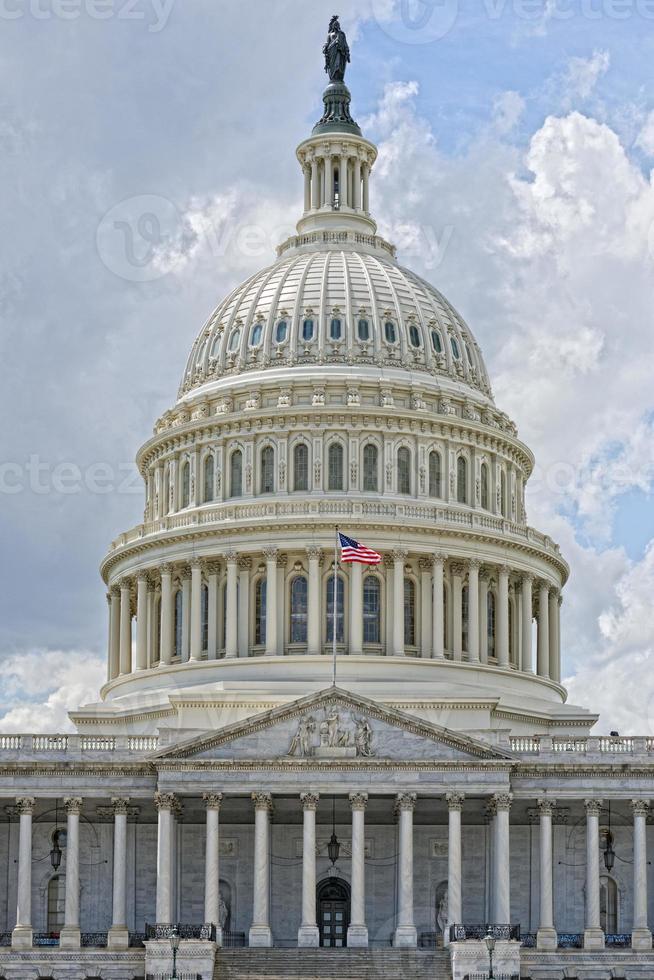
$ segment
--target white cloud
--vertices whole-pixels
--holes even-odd
[[[562,79],[564,99],[568,104],[573,104],[576,99],[587,100],[594,91],[598,81],[610,69],[610,53],[605,50],[595,50],[590,58],[576,57],[569,58],[567,67]]]
[[[654,157],[654,110],[648,114],[644,123],[635,141],[636,146],[640,147],[649,156]]]
[[[106,665],[103,659],[89,652],[33,650],[27,653],[14,653],[3,659],[3,703],[0,707],[0,731],[10,733],[23,733],[62,732],[75,730],[68,718],[68,711],[88,702],[97,700],[99,689],[106,679]]]
[[[505,91],[495,98],[493,105],[493,124],[499,135],[506,135],[513,131],[522,118],[526,107],[525,99],[516,91]]]

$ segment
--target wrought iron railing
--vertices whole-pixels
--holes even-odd
[[[108,936],[106,932],[98,933],[81,933],[81,947],[93,947],[97,948],[106,947],[108,943]]]
[[[489,980],[490,974],[487,972],[478,972],[465,975],[464,980]],[[494,980],[520,980],[520,974],[495,973],[494,971],[493,976]]]
[[[222,938],[222,944],[224,948],[242,948],[246,946],[246,936],[245,932],[223,931]]]
[[[418,945],[421,948],[426,948],[431,949],[439,947],[443,945],[443,935],[438,932],[423,932],[419,934]]]
[[[521,935],[521,943],[522,947],[527,948],[536,948],[537,942],[537,937],[535,933],[526,933]]]
[[[128,944],[130,948],[134,948],[143,947],[146,937],[145,933],[136,932],[134,933],[129,933],[129,939]]]
[[[192,939],[215,942],[216,938],[216,929],[215,925],[211,923],[199,924],[177,923],[171,924],[166,923],[162,924],[146,924],[145,929],[145,938],[148,940],[169,940],[173,935],[177,935],[181,939]]]
[[[59,935],[51,933],[35,933],[32,940],[33,946],[59,946]]]
[[[520,940],[520,925],[487,923],[488,924],[454,924],[450,926],[450,942],[457,942],[471,940],[483,940],[490,934],[497,941]]]
[[[7,947],[11,946],[12,942],[12,936],[11,932],[2,932],[0,935],[0,947]]]
[[[565,949],[583,949],[584,939],[583,933],[579,934],[559,933],[557,939],[558,948]]]
[[[605,944],[607,947],[620,948],[630,948],[632,943],[632,938],[631,934],[607,934],[605,937]]]

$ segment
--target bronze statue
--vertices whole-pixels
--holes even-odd
[[[350,61],[350,52],[345,33],[341,29],[338,16],[334,15],[330,21],[327,40],[323,48],[325,59],[325,70],[329,77],[331,82],[343,82],[347,65]]]

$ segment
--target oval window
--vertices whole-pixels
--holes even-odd
[[[262,339],[263,331],[263,325],[260,323],[258,323],[253,326],[251,334],[250,343],[251,347],[256,347],[260,345]]]
[[[418,327],[414,324],[409,325],[409,336],[411,345],[415,348],[421,347],[421,340],[420,333]]]
[[[390,321],[386,321],[384,329],[385,337],[386,342],[390,344],[396,343],[396,333],[395,324]]]
[[[305,341],[310,341],[313,339],[314,329],[314,321],[311,319],[304,319],[302,326],[302,339]]]
[[[340,340],[342,333],[342,321],[338,318],[332,318],[330,325],[330,336],[332,340]]]
[[[285,342],[287,335],[287,322],[282,320],[277,324],[275,338],[277,344],[281,344]]]
[[[358,322],[358,339],[363,342],[368,341],[370,337],[370,333],[369,322],[367,319],[360,319]]]
[[[437,330],[431,330],[431,342],[434,353],[441,354],[442,352],[442,343],[440,335]]]
[[[450,338],[450,343],[453,356],[456,360],[460,360],[460,351],[457,340],[454,337]]]
[[[236,351],[239,345],[241,333],[240,329],[236,329],[231,335],[228,350],[232,352]]]

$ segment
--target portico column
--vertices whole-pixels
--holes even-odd
[[[497,649],[496,654],[499,666],[508,667],[509,663],[509,578],[510,570],[508,566],[500,566],[498,576],[497,634]]]
[[[266,562],[266,633],[265,656],[277,656],[277,565],[278,551],[275,547],[264,551]]]
[[[15,801],[19,815],[19,844],[17,906],[16,925],[12,933],[12,946],[23,948],[32,946],[33,933],[31,907],[32,865],[32,820],[36,799],[22,796]]]
[[[545,581],[541,581],[539,585],[538,624],[537,648],[538,670],[538,675],[544,678],[549,678],[549,583]]]
[[[468,584],[468,661],[475,662],[480,662],[479,611],[479,572],[481,564],[476,558],[469,561]]]
[[[166,793],[156,793],[154,799],[158,812],[157,867],[156,902],[156,924],[172,924],[173,916],[172,865],[172,850],[173,810],[177,802],[174,794]]]
[[[160,661],[161,666],[170,664],[172,660],[174,644],[174,624],[172,579],[173,569],[171,564],[163,564],[160,569],[161,581],[161,638]]]
[[[349,797],[352,811],[352,843],[351,874],[351,918],[347,934],[347,945],[351,947],[368,947],[368,932],[365,919],[365,813],[368,797],[367,793],[351,793]]]
[[[602,800],[585,800],[586,818],[586,919],[584,937],[584,948],[596,949],[604,947],[604,933],[601,928],[600,919],[600,876],[599,821],[602,805]]]
[[[350,565],[350,628],[349,632],[350,640],[350,655],[361,655],[363,651],[363,608],[362,585],[362,565],[356,562]]]
[[[79,819],[83,802],[81,798],[64,798],[64,805],[67,812],[66,860],[65,871],[65,914],[64,925],[60,934],[60,948],[79,948],[81,944],[81,939],[79,909],[80,889],[79,870]]]
[[[407,552],[403,550],[396,550],[392,552],[394,574],[393,581],[393,597],[394,601],[393,624],[393,656],[405,656],[404,635],[404,566],[407,556]]]
[[[647,850],[646,833],[646,823],[650,808],[649,800],[632,800],[632,807],[634,826],[633,866],[634,872],[633,890],[634,894],[634,908],[632,938],[632,948],[642,950],[652,950],[652,933],[648,926]]]
[[[500,793],[493,797],[495,811],[494,830],[494,840],[495,852],[494,869],[496,878],[494,892],[495,897],[494,912],[497,924],[510,924],[510,833],[509,816],[512,799],[512,795],[507,793]]]
[[[147,668],[148,664],[147,635],[148,637],[148,578],[147,573],[143,572],[137,576],[137,613],[136,636],[136,670],[143,670]]]
[[[402,793],[397,795],[397,803],[399,826],[398,869],[398,909],[397,924],[393,938],[393,946],[417,947],[417,933],[414,920],[414,878],[413,855],[413,816],[416,800],[416,793]]]
[[[433,556],[433,598],[432,619],[433,633],[432,654],[435,659],[443,659],[445,654],[444,619],[444,564],[446,555],[438,553]]]
[[[225,658],[236,658],[238,654],[237,639],[238,634],[237,625],[238,620],[237,597],[238,568],[236,552],[229,552],[226,557],[227,570],[225,622]]]
[[[557,950],[557,934],[554,928],[553,909],[553,869],[552,846],[552,820],[555,803],[549,799],[541,799],[537,801],[540,817],[540,911],[539,927],[537,934],[537,949],[542,950]]]
[[[459,563],[454,563],[451,567],[451,584],[453,601],[452,612],[452,645],[453,659],[456,661],[462,661],[462,618],[463,614],[462,603],[463,578],[465,571],[465,567]]]
[[[302,913],[302,919],[298,934],[298,947],[319,947],[319,932],[316,920],[316,809],[319,798],[317,793],[302,793],[300,797],[303,809]]]
[[[526,672],[530,673],[534,673],[532,632],[533,628],[533,575],[529,574],[525,574],[522,578],[522,646],[521,669]]]
[[[111,681],[120,675],[120,591],[116,586],[112,586],[109,592],[110,612],[109,635],[109,667],[108,674]]]
[[[254,887],[253,918],[249,933],[249,947],[272,947],[272,935],[269,918],[270,894],[270,815],[272,808],[272,796],[268,793],[252,793],[255,810],[254,871]]]
[[[320,627],[321,623],[320,610],[320,564],[322,555],[321,548],[309,547],[307,551],[309,570],[308,593],[308,617],[307,632],[308,644],[307,653],[311,656],[319,655],[321,646],[320,637]]]
[[[120,583],[120,672],[122,676],[131,673],[132,639],[131,612],[131,581],[127,578],[123,578]]]
[[[221,946],[223,940],[220,911],[219,864],[219,822],[220,808],[223,797],[221,793],[204,793],[203,798],[206,809],[205,885],[204,906],[204,923],[213,923],[216,929],[216,943]]]
[[[462,811],[465,797],[462,793],[453,792],[446,795],[448,806],[448,918],[443,939],[445,945],[449,945],[450,939],[450,926],[462,923],[462,835],[461,831]]]
[[[220,567],[219,562],[208,562],[206,567],[208,594],[208,659],[213,660],[217,659],[218,653],[218,578]]]
[[[191,564],[191,581],[190,644],[190,660],[199,661],[202,657],[202,562],[198,559],[192,559]]]
[[[108,946],[115,948],[127,949],[129,944],[129,936],[126,911],[127,839],[127,817],[129,800],[124,798],[112,798],[111,802],[114,813],[113,868],[112,923],[108,936]]]
[[[552,680],[556,681],[560,681],[560,661],[559,638],[559,630],[558,626],[560,594],[557,589],[551,588],[549,595],[549,675]]]

